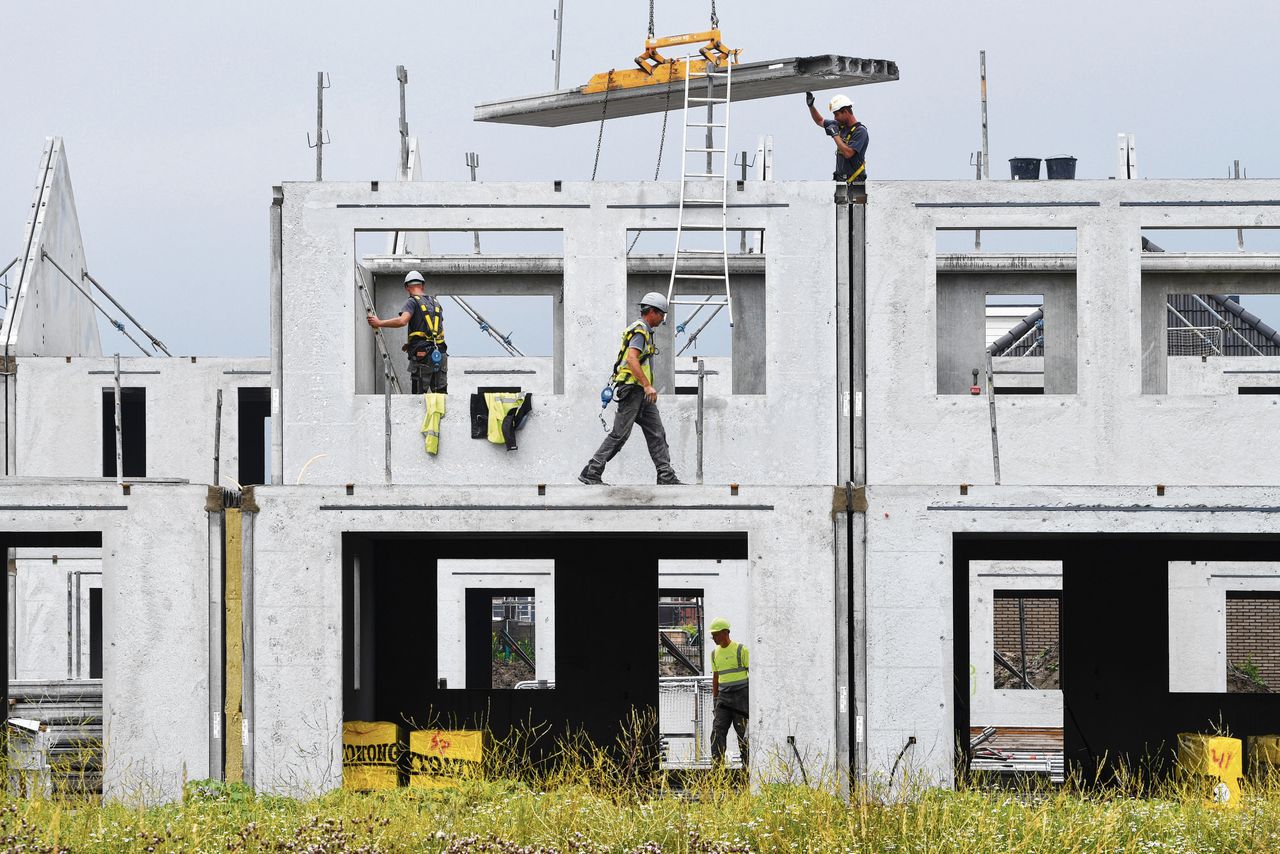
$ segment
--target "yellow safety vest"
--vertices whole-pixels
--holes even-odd
[[[509,412],[521,406],[525,400],[524,394],[495,392],[486,392],[485,397],[488,413],[488,422],[487,437],[490,442],[497,444],[505,444],[508,440],[503,431],[503,420]]]
[[[447,395],[440,393],[424,393],[423,398],[425,410],[424,418],[420,429],[424,437],[424,443],[426,452],[434,455],[438,453],[440,433],[440,422],[446,411],[446,405]]]
[[[407,337],[411,340],[415,338],[425,338],[438,346],[445,344],[442,307],[433,299],[425,296],[421,297],[416,296],[411,296],[419,310],[418,318],[411,318],[410,323],[411,330],[417,327],[418,331],[410,331]]]
[[[720,688],[746,686],[749,678],[749,652],[743,644],[731,641],[726,647],[715,646],[712,652],[712,670],[718,677],[718,684]]]
[[[653,342],[652,331],[644,320],[637,320],[623,331],[620,349],[614,367],[612,381],[616,383],[652,385],[653,381],[650,360],[657,352]],[[643,336],[645,345],[639,358],[646,381],[642,384],[632,373],[626,359],[630,340],[637,332]]]

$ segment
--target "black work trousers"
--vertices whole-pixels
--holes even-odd
[[[748,735],[749,703],[748,687],[734,690],[720,690],[715,702],[711,740],[712,764],[717,765],[724,763],[728,730],[732,726],[736,734],[743,767],[749,767]]]

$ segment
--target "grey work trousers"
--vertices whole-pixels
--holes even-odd
[[[657,404],[647,401],[642,388],[635,384],[619,384],[615,390],[616,410],[612,429],[584,469],[582,474],[600,477],[609,461],[613,459],[627,441],[634,425],[638,424],[645,436],[649,452],[656,469],[659,481],[676,478],[676,474],[672,468],[669,448]]]
[[[731,724],[736,734],[743,767],[749,767],[749,756],[747,732],[749,716],[749,695],[747,686],[734,690],[720,690],[715,702],[711,741],[712,765],[723,764],[725,755],[728,730]]]

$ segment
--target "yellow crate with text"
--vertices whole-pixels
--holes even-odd
[[[471,775],[478,769],[483,756],[483,732],[472,730],[420,730],[409,733],[409,774],[408,779],[410,788],[440,788],[456,786],[458,780]]]
[[[1250,758],[1250,773],[1254,776],[1280,775],[1280,735],[1256,735],[1247,737],[1246,744],[1248,754]]]
[[[1206,794],[1212,805],[1230,809],[1240,807],[1240,784],[1243,773],[1243,742],[1236,738],[1182,732],[1178,736],[1178,767],[1186,774],[1194,778],[1208,779],[1209,788]]]
[[[372,790],[393,789],[399,787],[399,762],[404,750],[403,729],[395,723],[381,722],[350,721],[343,724],[343,788],[358,790]]]

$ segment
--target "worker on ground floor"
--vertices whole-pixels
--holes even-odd
[[[612,369],[611,380],[617,405],[612,429],[578,477],[583,484],[602,484],[602,475],[607,464],[619,452],[630,436],[633,426],[638,424],[644,433],[650,455],[656,468],[658,485],[681,484],[670,461],[670,452],[657,404],[658,393],[653,385],[652,360],[657,353],[653,338],[655,330],[664,322],[669,307],[667,297],[651,291],[643,297],[640,304],[641,317],[623,331],[619,352]]]
[[[715,645],[712,652],[712,691],[714,710],[711,744],[713,765],[723,765],[727,734],[731,723],[736,734],[743,767],[749,767],[748,739],[747,734],[749,714],[749,653],[745,645],[730,640],[730,624],[726,618],[715,618],[710,625],[710,632]]]
[[[373,329],[408,327],[407,343],[401,348],[408,354],[408,367],[413,393],[447,393],[447,346],[444,335],[443,312],[438,302],[424,293],[425,278],[419,271],[411,271],[405,276],[404,286],[408,296],[397,317],[381,320],[371,310],[366,318]]]
[[[840,93],[831,99],[829,107],[834,119],[824,119],[815,106],[815,99],[812,92],[806,92],[806,101],[813,121],[832,137],[836,148],[836,168],[832,178],[843,183],[864,185],[867,177],[865,156],[870,142],[867,128],[854,117],[852,100]]]

